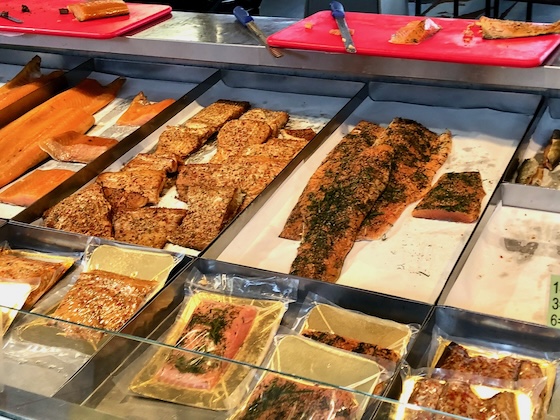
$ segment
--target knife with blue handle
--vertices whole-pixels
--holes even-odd
[[[241,24],[248,28],[269,51],[275,58],[280,58],[283,54],[278,49],[270,47],[267,42],[267,39],[265,35],[256,24],[253,18],[244,8],[240,6],[236,6],[233,10],[233,14]]]
[[[345,17],[345,13],[343,5],[337,1],[333,1],[330,3],[331,13],[337,24],[346,50],[349,53],[356,53],[356,49],[353,42],[347,23]]]

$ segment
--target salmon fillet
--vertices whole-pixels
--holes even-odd
[[[235,187],[219,187],[211,188],[195,186],[191,186],[181,190],[178,198],[188,204],[188,212],[180,226],[168,235],[169,242],[192,249],[201,250],[207,247],[211,242],[235,216],[243,199],[240,189]]]
[[[526,37],[560,33],[560,21],[548,24],[525,22],[488,18],[489,17],[481,16],[476,24],[481,27],[483,39],[504,39]]]
[[[128,322],[139,309],[148,296],[155,290],[158,282],[138,279],[100,270],[95,270],[88,272],[82,272],[76,282],[62,300],[51,317],[87,326],[112,331],[118,331]],[[58,323],[54,321],[50,325],[56,325],[69,337],[84,339],[96,346],[103,337],[103,333],[64,323]]]
[[[239,119],[229,121],[221,128],[217,135],[217,152],[210,162],[215,163],[222,163],[232,157],[239,155],[246,146],[263,143],[271,136],[271,130],[269,125],[265,121],[260,121]]]
[[[301,419],[352,419],[356,418],[359,406],[354,396],[351,392],[339,389],[326,387],[296,380],[273,373],[266,373],[255,388],[242,412],[234,418],[238,420]]]
[[[395,151],[396,158],[393,162],[390,179],[386,189],[375,204],[364,221],[356,240],[371,240],[380,239],[393,226],[407,206],[420,199],[429,190],[433,178],[446,160],[451,150],[451,135],[448,131],[438,136],[417,122],[401,118],[395,118],[387,128],[381,141],[393,147]]]
[[[482,200],[485,195],[480,174],[479,172],[463,172],[461,173],[445,173],[437,182],[424,198],[420,202],[412,212],[413,217],[441,220],[455,222],[470,223],[474,222],[478,219],[481,209]]]
[[[214,133],[211,127],[202,123],[190,123],[185,125],[175,126],[168,126],[162,134],[160,135],[156,150],[154,154],[160,156],[172,156],[181,163],[191,154],[200,148],[210,137]]]
[[[245,147],[241,152],[239,156],[259,156],[271,159],[279,159],[288,161],[292,159],[307,145],[307,141],[302,139],[288,140],[276,138],[275,139],[271,139],[264,143]]]
[[[165,156],[153,154],[142,153],[137,155],[126,164],[122,169],[122,171],[138,170],[139,169],[146,170],[144,169],[162,171],[168,173],[172,173],[177,172],[178,167],[178,163],[176,158],[172,156]]]
[[[48,157],[47,153],[38,146],[41,141],[71,130],[84,134],[95,122],[93,115],[113,100],[124,83],[124,79],[118,78],[107,86],[103,86],[93,79],[86,79],[75,87],[63,92],[48,100],[4,127],[0,131],[0,149],[2,153],[0,157],[0,165],[3,169],[0,173],[0,187],[5,185]]]
[[[37,286],[29,295],[23,306],[23,310],[30,310],[40,298],[56,284],[64,274],[68,268],[65,264],[56,262],[43,261],[18,255],[14,255],[10,250],[2,250],[0,253],[0,277],[3,281],[16,280],[30,283]]]
[[[72,3],[67,6],[68,10],[75,16],[77,20],[81,22],[96,19],[127,15],[129,14],[129,9],[125,2],[121,0],[87,0],[89,1],[78,3]]]
[[[433,36],[441,30],[441,26],[438,25],[432,20],[428,18],[421,20],[415,20],[411,21],[401,28],[397,30],[397,32],[391,36],[389,42],[395,44],[418,44]]]
[[[355,128],[342,139],[330,152],[309,180],[296,205],[291,212],[287,221],[280,235],[281,238],[296,240],[300,240],[304,231],[303,212],[316,200],[320,200],[324,197],[325,193],[322,185],[336,184],[338,179],[347,178],[346,173],[352,168],[354,159],[365,150],[373,145],[384,131],[384,129],[378,125],[366,121],[362,121],[357,124]]]
[[[24,178],[17,181],[0,193],[0,202],[27,207],[43,196],[51,191],[67,179],[76,173],[70,170],[58,169],[52,169],[50,170],[36,170]]]
[[[199,111],[196,115],[189,119],[190,122],[195,123],[203,123],[211,127],[211,131],[214,132],[218,131],[227,121],[238,118],[249,109],[251,103],[244,101],[234,101],[221,99]]]
[[[75,131],[68,131],[40,142],[39,147],[54,159],[60,161],[70,162],[89,163],[106,151],[118,143],[116,139],[93,136],[89,136]]]
[[[234,359],[249,333],[257,314],[256,307],[229,304],[220,302],[204,301],[196,307],[175,346],[184,349],[204,352],[230,359]],[[156,381],[182,388],[213,389],[229,365],[229,364],[220,360],[179,351],[173,350],[168,355],[163,368],[156,375]]]
[[[106,172],[99,175],[96,181],[102,186],[104,195],[114,209],[133,209],[142,207],[148,204],[157,204],[166,178],[164,171],[142,169],[137,170],[116,172]]]
[[[131,103],[128,109],[119,118],[116,123],[116,125],[125,126],[140,126],[146,123],[176,101],[173,99],[166,99],[159,102],[150,102],[143,92],[141,90],[136,96]]]
[[[90,185],[66,198],[49,209],[45,211],[43,216],[45,226],[51,228],[93,236],[105,238],[112,238],[111,206],[105,198],[101,185],[95,182]]]
[[[154,207],[131,210],[126,210],[118,212],[113,218],[114,236],[115,240],[125,242],[156,248],[163,248],[167,242],[167,237],[175,232],[178,228],[186,214],[186,210]]]
[[[302,209],[304,227],[303,237],[289,274],[335,283],[341,272],[345,258],[352,248],[362,223],[374,203],[385,189],[389,178],[393,156],[393,147],[381,144],[368,148],[353,159],[343,177],[339,177],[336,181],[323,184],[316,199],[310,198],[308,206]]]
[[[266,122],[271,128],[271,135],[275,137],[279,134],[279,130],[285,126],[288,121],[289,116],[287,112],[283,111],[276,111],[260,108],[253,108],[244,113],[240,118],[241,120],[245,119],[249,120],[262,121]]]
[[[34,107],[51,97],[59,86],[46,90],[39,90],[57,78],[62,82],[63,71],[53,71],[47,75],[42,75],[40,67],[41,59],[39,56],[34,56],[22,69],[15,77],[0,87],[0,127],[12,121]],[[19,101],[21,102],[25,98],[24,103],[15,110],[8,111],[7,108]],[[57,83],[57,85],[62,85],[62,83]]]
[[[304,129],[281,129],[279,135],[280,138],[292,140],[296,139],[303,139],[308,141],[308,142],[314,138],[316,134],[314,130],[310,128],[306,128]]]
[[[424,378],[417,381],[414,386],[413,391],[408,401],[408,403],[431,409],[435,409],[444,390],[445,382],[436,379]],[[409,420],[430,420],[434,419],[434,415],[427,412],[419,412],[408,409],[406,419]]]

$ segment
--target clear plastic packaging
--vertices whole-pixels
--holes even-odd
[[[130,384],[130,390],[140,395],[177,403],[216,410],[227,410],[238,405],[247,391],[250,367],[258,365],[262,362],[288,306],[297,296],[297,280],[285,278],[252,278],[223,274],[211,276],[196,273],[186,284],[186,298],[173,325],[162,341],[178,349],[161,348]],[[227,360],[235,360],[238,364],[228,363]]]

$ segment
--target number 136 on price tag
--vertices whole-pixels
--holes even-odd
[[[560,328],[560,275],[551,275],[550,291],[548,307],[547,323],[548,325],[556,328]]]

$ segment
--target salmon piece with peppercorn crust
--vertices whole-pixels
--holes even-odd
[[[439,220],[466,223],[471,223],[476,221],[480,215],[482,199],[485,195],[481,177],[479,172],[463,172],[461,173],[445,173],[412,212],[413,217]]]
[[[354,158],[348,170],[333,183],[326,184],[319,189],[320,199],[310,200],[308,205],[302,209],[304,229],[303,238],[291,267],[290,274],[334,283],[340,275],[345,258],[352,248],[361,225],[374,203],[386,188],[393,158],[393,147],[381,143],[368,148]]]
[[[386,129],[382,142],[393,147],[395,151],[395,160],[393,161],[391,175],[387,187],[369,213],[364,221],[358,236],[356,240],[371,240],[380,239],[394,224],[409,205],[418,200],[427,192],[436,173],[446,160],[451,150],[451,134],[448,132],[438,135],[415,121],[401,118],[395,118]]]
[[[196,307],[175,346],[184,349],[208,353],[230,359],[234,359],[249,333],[257,314],[257,308],[246,305],[237,305],[219,302],[206,301],[201,303]],[[180,388],[211,389],[216,385],[230,364],[217,359],[176,350],[172,350],[167,357],[164,366],[156,375],[156,381]]]
[[[230,158],[239,155],[245,147],[252,145],[264,143],[270,136],[272,132],[270,126],[264,121],[240,119],[230,121],[225,124],[218,133],[217,138],[217,152],[210,162],[215,163],[222,163],[226,161]]]
[[[236,101],[220,99],[200,111],[187,122],[192,123],[203,123],[211,127],[212,132],[218,131],[227,121],[238,118],[249,109],[250,103],[246,101]]]
[[[244,113],[240,118],[241,120],[245,119],[250,120],[263,121],[267,123],[270,127],[272,132],[272,136],[276,136],[279,134],[279,130],[285,126],[288,120],[289,116],[287,112],[283,111],[275,111],[266,109],[258,108],[253,108]]]

